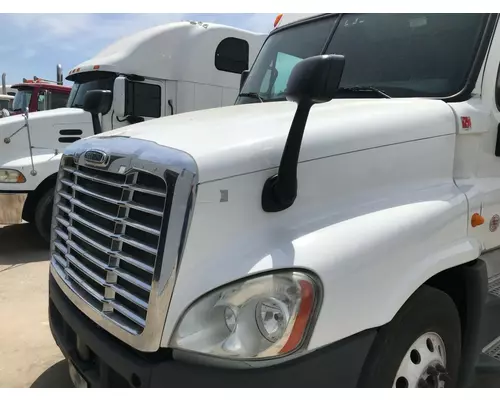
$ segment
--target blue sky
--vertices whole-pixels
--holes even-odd
[[[55,81],[57,63],[62,64],[64,74],[81,62],[90,58],[115,40],[146,28],[174,21],[191,20],[220,23],[258,32],[270,32],[276,14],[0,14],[1,37],[0,48],[0,72],[7,72],[7,84],[20,83],[24,77],[30,79],[34,75]]]

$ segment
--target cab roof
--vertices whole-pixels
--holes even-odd
[[[66,79],[74,81],[78,80],[78,74],[96,71],[110,72],[128,75],[137,75],[152,78],[210,84],[222,86],[228,86],[228,73],[216,69],[214,63],[217,46],[223,39],[231,37],[247,41],[249,45],[249,59],[250,65],[268,34],[262,33],[256,33],[241,29],[218,24],[186,21],[162,25],[144,30],[119,40],[101,51],[94,57],[78,65],[71,70]],[[236,74],[229,74],[234,76],[234,81],[231,85],[239,83],[240,76]]]
[[[67,86],[49,83],[33,83],[29,82],[31,83],[23,83],[11,85],[11,88],[16,89],[31,88],[38,87],[46,89],[57,89],[60,91],[69,92],[71,91],[71,87]]]

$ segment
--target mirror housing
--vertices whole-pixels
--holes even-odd
[[[110,90],[89,90],[85,95],[83,105],[83,109],[93,114],[107,114],[111,108],[113,98]]]
[[[311,107],[315,104],[327,102],[334,98],[340,84],[346,59],[341,55],[321,55],[305,59],[296,64],[290,75],[285,92],[287,100],[292,101],[298,104],[286,142],[277,174],[267,179],[262,192],[262,209],[266,212],[278,212],[289,208],[295,201],[297,194],[297,168],[303,135]]]
[[[308,103],[312,104],[327,102],[334,98],[340,83],[345,63],[344,56],[338,55],[321,55],[305,59],[296,64],[291,73],[287,83],[286,94],[287,100],[298,103]]]
[[[243,70],[240,77],[240,91],[245,83],[250,71],[248,70]]]
[[[114,80],[113,93],[113,100],[112,100],[114,116],[121,118],[125,118],[126,91],[126,87],[128,79],[123,76],[119,76]]]
[[[98,134],[102,133],[102,128],[99,119],[98,115],[101,114],[103,115],[108,113],[111,108],[113,97],[111,91],[107,90],[89,90],[85,95],[83,105],[83,109],[88,112],[91,113],[93,126],[94,130],[94,134]]]

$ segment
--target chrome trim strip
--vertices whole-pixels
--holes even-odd
[[[175,282],[182,257],[191,219],[194,209],[198,179],[198,171],[195,161],[186,153],[151,142],[137,139],[121,137],[94,137],[84,141],[77,141],[65,149],[61,162],[54,200],[54,215],[58,214],[58,203],[61,197],[71,201],[72,197],[60,191],[65,172],[64,165],[66,158],[71,157],[80,165],[85,166],[82,157],[86,150],[100,150],[110,155],[109,164],[103,171],[126,174],[130,170],[147,172],[161,177],[168,182],[175,182],[175,187],[167,186],[167,194],[173,190],[169,215],[165,215],[161,232],[157,263],[154,269],[136,260],[119,250],[110,253],[109,249],[104,249],[103,253],[123,260],[143,270],[153,274],[147,312],[145,321],[122,305],[115,299],[106,299],[102,296],[95,297],[100,301],[108,303],[113,309],[122,314],[144,329],[139,333],[129,326],[120,323],[119,319],[113,317],[113,313],[107,313],[97,309],[77,292],[85,289],[94,298],[97,294],[93,290],[72,282],[78,279],[70,269],[65,269],[59,265],[54,257],[51,258],[50,272],[58,285],[72,303],[89,318],[118,339],[140,351],[149,352],[156,351],[160,346],[164,326]],[[66,242],[69,236],[56,227],[58,223],[54,216],[53,221],[51,253],[57,248],[55,242],[60,235]],[[70,225],[68,231],[100,250],[99,245]],[[134,208],[134,203],[113,200],[113,203],[129,208]],[[118,268],[115,273],[127,280],[123,274],[128,275]],[[139,190],[131,185],[129,190]],[[78,185],[73,185],[73,189],[77,189]]]

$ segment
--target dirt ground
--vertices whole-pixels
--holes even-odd
[[[72,387],[65,362],[50,333],[47,310],[48,280],[48,251],[41,242],[28,224],[0,226],[0,387]]]
[[[27,224],[0,226],[0,387],[33,387],[38,388],[73,387],[69,377],[67,364],[51,336],[48,319],[48,250],[38,238],[32,227]],[[500,375],[477,376],[476,387],[500,387]]]

